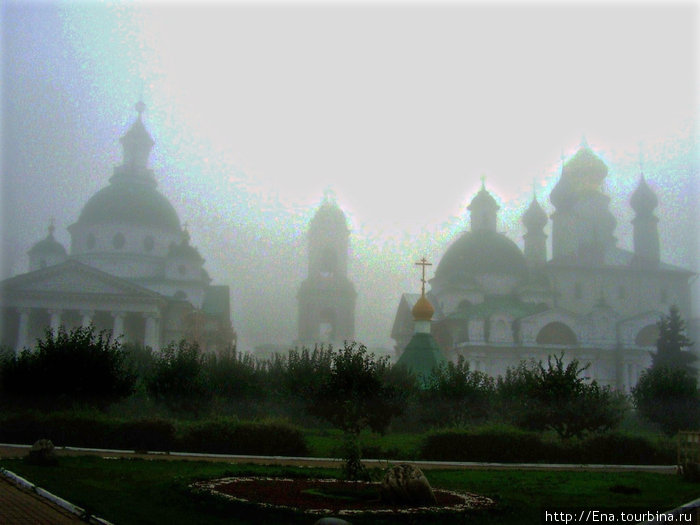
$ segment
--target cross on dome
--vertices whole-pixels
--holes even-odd
[[[415,265],[423,267],[422,268],[422,275],[421,279],[422,287],[422,296],[425,296],[425,285],[426,281],[425,276],[426,266],[432,266],[432,263],[428,262],[425,256],[420,261],[415,263]]]

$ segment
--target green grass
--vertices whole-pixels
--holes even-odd
[[[295,477],[331,477],[339,475],[339,471],[333,469],[273,467],[202,462],[124,459],[112,460],[86,455],[82,457],[62,457],[58,467],[40,467],[28,465],[17,459],[0,459],[0,465],[118,525],[161,524],[175,525],[196,523],[201,524],[312,523],[316,519],[308,516],[260,510],[206,496],[193,496],[186,488],[192,481],[215,477],[238,475],[257,475]],[[540,523],[540,512],[543,507],[625,508],[636,507],[642,510],[666,510],[696,498],[700,490],[700,485],[685,482],[674,476],[646,473],[532,471],[432,470],[426,474],[434,487],[476,492],[492,497],[498,501],[497,509],[468,516],[426,518],[394,517],[384,519],[351,517],[352,524],[399,523],[436,523],[509,524]]]

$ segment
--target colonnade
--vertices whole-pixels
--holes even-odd
[[[74,310],[60,309],[28,308],[16,308],[19,318],[15,350],[18,354],[31,343],[30,325],[32,311],[44,311],[48,313],[49,320],[48,327],[55,332],[64,324],[64,313]],[[143,344],[157,350],[160,346],[160,315],[148,312],[136,312],[137,317],[143,318]],[[131,334],[126,333],[125,319],[131,312],[123,311],[110,311],[112,322],[111,330],[115,338],[121,335],[127,337]],[[96,314],[96,310],[78,310],[80,321],[80,326],[87,327],[93,323]]]

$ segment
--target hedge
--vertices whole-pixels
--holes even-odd
[[[13,415],[0,419],[0,442],[31,444],[40,439],[49,439],[58,447],[66,446],[144,451],[171,451],[261,455],[285,455],[302,456],[308,454],[308,448],[300,430],[294,426],[279,422],[240,422],[234,419],[225,419],[205,421],[195,423],[177,422],[161,419],[120,420],[97,415],[87,415],[68,413],[58,413],[47,415],[32,412],[20,415]]]
[[[522,430],[507,426],[489,426],[470,429],[453,429],[429,433],[424,439],[419,448],[420,459],[431,460],[477,462],[498,462],[509,463],[522,462],[539,463],[608,464],[675,464],[675,443],[670,440],[651,440],[645,437],[616,432],[592,435],[583,439],[561,440],[555,437]]]

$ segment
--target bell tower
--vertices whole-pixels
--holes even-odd
[[[347,276],[349,251],[349,232],[345,215],[328,192],[323,201],[310,222],[307,236],[308,242],[308,275],[301,285],[298,295],[298,341],[303,344],[322,343],[334,343],[339,344],[353,339],[355,335],[355,309],[356,291]]]

